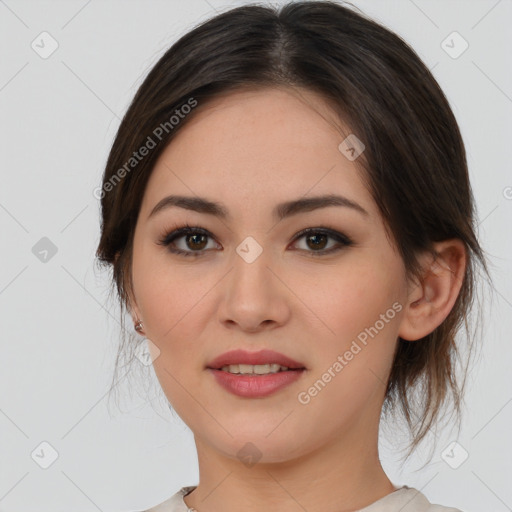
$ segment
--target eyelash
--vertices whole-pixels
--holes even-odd
[[[208,231],[197,225],[192,226],[186,223],[184,226],[177,228],[172,231],[164,233],[157,244],[167,247],[170,252],[176,254],[186,256],[198,257],[204,254],[205,250],[195,251],[185,251],[170,247],[171,243],[177,239],[190,234],[200,234],[205,235],[213,239],[213,235]],[[294,238],[294,242],[308,234],[320,234],[325,235],[337,241],[341,246],[336,247],[325,250],[315,251],[307,251],[314,257],[328,255],[349,246],[355,244],[350,238],[343,234],[326,227],[319,227],[317,228],[308,228],[301,231]]]

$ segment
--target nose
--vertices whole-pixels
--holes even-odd
[[[286,323],[290,316],[290,307],[289,302],[291,293],[279,277],[279,270],[273,262],[269,251],[264,250],[253,260],[237,255],[233,258],[233,267],[224,280],[222,293],[223,297],[220,312],[221,321],[232,327],[236,325],[245,332],[252,332],[275,328]]]

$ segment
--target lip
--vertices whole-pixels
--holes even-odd
[[[277,373],[261,375],[248,375],[234,374],[221,370],[209,368],[206,370],[212,374],[216,382],[226,390],[231,393],[238,396],[248,398],[261,398],[266,397],[282,389],[296,381],[306,372],[306,369],[301,369],[277,372]]]
[[[305,369],[305,366],[301,363],[296,361],[289,357],[275,351],[266,349],[256,352],[250,352],[240,349],[226,352],[217,357],[209,363],[208,363],[206,367],[213,370],[218,370],[224,366],[238,364],[260,365],[265,364],[270,364],[274,363],[294,369]]]

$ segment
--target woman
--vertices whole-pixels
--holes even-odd
[[[210,19],[178,40],[154,66],[138,91],[119,128],[105,170],[102,189],[102,232],[97,254],[100,261],[111,266],[122,306],[128,309],[142,344],[147,339],[155,372],[170,404],[194,433],[200,471],[199,485],[184,487],[151,511],[227,512],[261,510],[267,505],[278,511],[455,511],[431,504],[419,490],[390,482],[377,455],[380,415],[400,408],[412,433],[411,451],[422,441],[451,395],[454,412],[459,413],[461,394],[454,371],[455,335],[472,302],[475,265],[487,266],[474,231],[474,207],[462,139],[450,106],[432,75],[409,46],[389,30],[336,2],[292,2],[278,9],[255,6],[238,7]]]

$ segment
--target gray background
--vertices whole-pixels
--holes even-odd
[[[96,271],[93,257],[99,237],[99,201],[94,197],[114,134],[131,98],[147,72],[173,41],[214,12],[245,3],[216,0],[158,1],[0,1],[0,116],[1,165],[0,208],[1,236],[0,294],[1,340],[0,375],[0,511],[135,511],[161,502],[182,486],[197,484],[198,473],[193,438],[189,428],[169,412],[151,368],[141,365],[149,390],[129,388],[125,379],[118,383],[122,409],[106,406],[118,334],[118,311],[108,299],[108,274]],[[512,510],[511,457],[512,390],[510,372],[511,353],[512,283],[510,222],[512,211],[511,141],[512,75],[510,64],[512,5],[510,0],[448,1],[444,0],[354,1],[355,5],[404,37],[432,70],[451,103],[467,146],[470,172],[478,208],[479,234],[490,258],[497,291],[494,302],[487,302],[481,354],[471,373],[461,434],[443,430],[432,462],[422,469],[424,450],[419,452],[403,467],[388,437],[381,441],[381,460],[393,483],[418,487],[432,502],[454,506],[466,512]],[[441,44],[455,30],[470,44],[466,51],[454,59]],[[442,452],[453,441],[457,441],[455,460],[467,452],[469,457],[454,470]],[[40,41],[44,30],[60,45],[54,53],[45,59],[31,47],[33,41],[48,52],[51,40]],[[48,442],[59,456],[46,470],[39,466],[53,451],[41,442]],[[50,243],[58,250],[41,261],[41,248]],[[462,48],[462,40],[448,39],[452,54]]]

